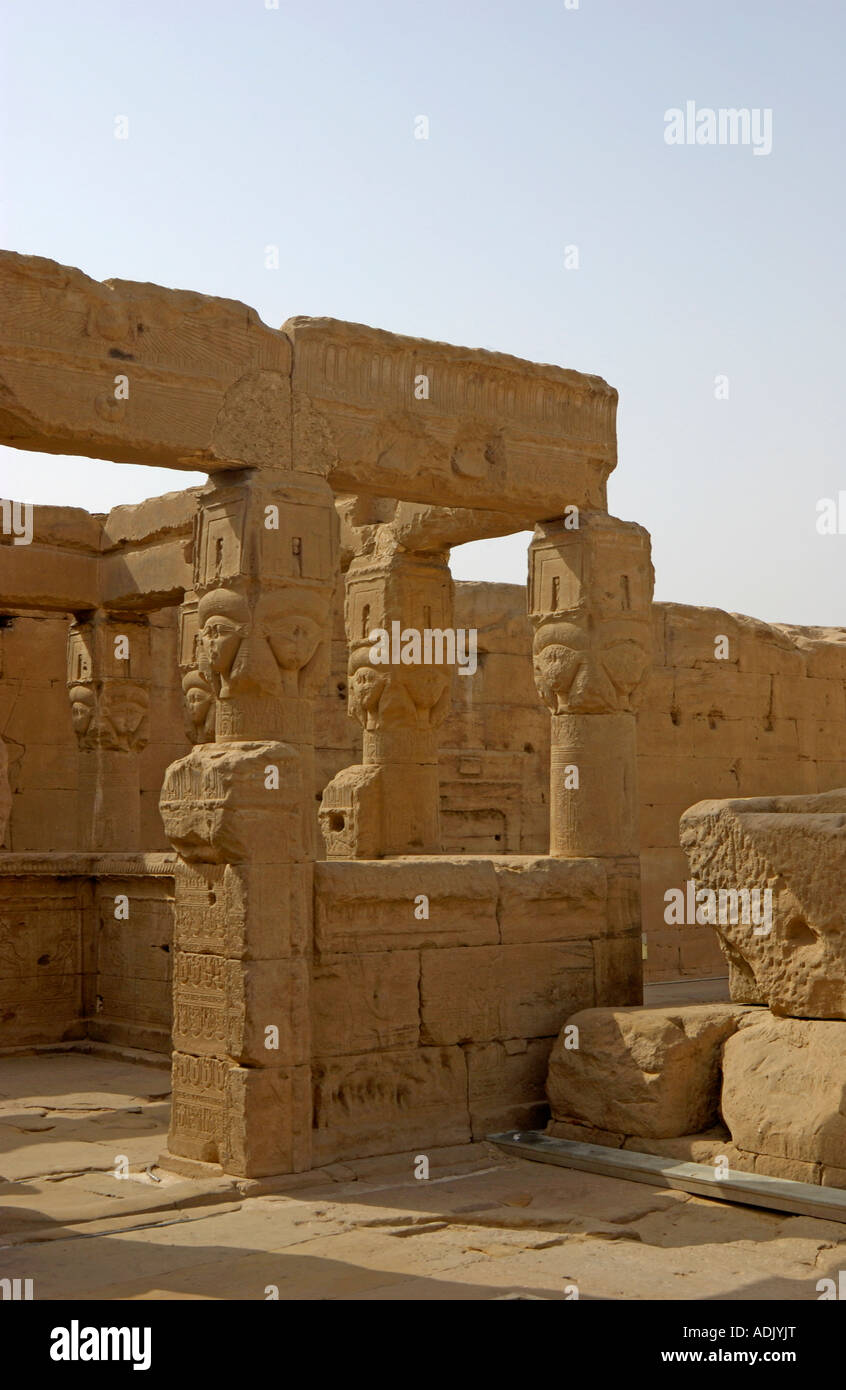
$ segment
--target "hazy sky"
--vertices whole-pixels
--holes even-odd
[[[273,327],[294,314],[331,315],[420,336],[495,349],[602,375],[620,390],[618,469],[609,483],[610,510],[652,532],[658,597],[799,623],[846,624],[846,494],[842,535],[818,535],[816,502],[846,490],[842,329],[844,232],[842,73],[846,18],[843,0],[639,0],[445,0],[278,0],[278,10],[254,0],[1,0],[2,244],[79,267],[93,277],[146,280],[245,300]],[[0,495],[97,509],[188,485],[196,476],[2,450]],[[752,145],[668,145],[664,112],[687,104],[772,112],[772,151],[757,156]],[[455,576],[525,581],[525,536],[454,553]],[[265,269],[266,246],[279,245],[279,269]],[[114,138],[117,116],[129,117],[129,139]],[[428,117],[429,139],[415,139],[415,117]],[[568,270],[566,248],[576,246],[579,266]]]

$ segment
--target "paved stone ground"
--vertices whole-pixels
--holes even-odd
[[[682,979],[666,982],[645,983],[643,989],[644,1005],[648,1007],[672,1007],[707,1002],[730,1002],[728,976],[723,977]]]
[[[0,1059],[0,1277],[33,1278],[36,1299],[266,1299],[275,1288],[282,1300],[570,1299],[646,1299],[817,1300],[816,1281],[846,1267],[846,1225],[767,1212],[513,1158],[486,1144],[431,1151],[429,1180],[414,1179],[414,1155],[397,1155],[332,1167],[285,1181],[279,1191],[262,1191],[260,1184],[181,1179],[154,1166],[166,1136],[169,1071],[115,1059],[66,1052]],[[114,1176],[120,1154],[129,1162],[129,1178]]]

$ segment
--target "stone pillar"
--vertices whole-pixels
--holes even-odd
[[[648,532],[636,524],[622,522],[603,513],[582,512],[571,518],[539,524],[530,547],[529,614],[534,629],[533,656],[536,686],[552,714],[550,776],[550,855],[569,858],[597,857],[608,861],[608,927],[597,958],[596,1004],[641,1003],[642,955],[641,951],[636,703],[650,664],[653,573]]]
[[[73,724],[79,747],[79,815],[82,848],[90,851],[140,850],[140,793],[138,756],[149,738],[150,641],[148,619],[134,615],[120,615],[98,612],[87,620],[74,623],[69,630],[67,683]]]
[[[337,520],[330,490],[323,480],[279,471],[227,475],[202,492],[194,545],[195,589],[182,610],[183,689],[200,693],[192,719],[196,747],[166,773],[160,802],[165,828],[181,859],[176,876],[173,1057],[173,1105],[168,1156],[221,1164],[225,1171],[247,1177],[301,1170],[310,1167],[311,1107],[309,996],[313,859],[313,697],[327,673]]]
[[[448,665],[448,640],[453,640],[453,588],[446,550],[423,553],[392,550],[354,558],[346,575],[345,617],[349,649],[349,711],[363,729],[362,764],[343,769],[324,790],[319,817],[328,858],[375,858],[393,855],[441,853],[437,729],[449,710],[455,659]]]

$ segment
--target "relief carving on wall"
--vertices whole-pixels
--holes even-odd
[[[98,614],[88,622],[72,624],[68,638],[68,692],[72,724],[80,750],[103,749],[137,754],[146,746],[149,736],[149,633],[146,623]]]

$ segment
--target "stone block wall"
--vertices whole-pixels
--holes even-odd
[[[70,615],[9,611],[0,615],[0,731],[6,745],[12,809],[3,847],[13,852],[71,852],[79,847],[79,754],[71,720],[67,686],[66,655]],[[168,851],[157,802],[166,767],[187,748],[177,656],[177,612],[167,607],[149,614],[151,661],[154,676],[150,691],[150,740],[138,755],[139,771],[141,843],[146,851]]]
[[[4,862],[0,886],[0,1049],[72,1040],[85,1037],[84,1004],[86,969],[90,960],[86,939],[86,923],[91,920],[91,885],[77,877],[20,872],[10,875]]]
[[[654,663],[637,721],[646,979],[656,980],[726,974],[725,963],[711,928],[667,926],[663,895],[687,879],[687,864],[678,842],[678,817],[702,798],[816,792],[846,784],[846,631],[776,626],[714,610],[659,603],[653,606]],[[502,1095],[523,1094],[527,1067],[541,1079],[548,1037],[519,1022],[519,997],[510,1022],[475,1014],[463,971],[487,983],[488,998],[509,994],[495,979],[498,969],[566,982],[568,972],[589,967],[570,946],[560,977],[560,945],[543,937],[510,942],[498,937],[498,876],[486,865],[486,891],[470,890],[470,863],[463,863],[461,894],[450,903],[449,920],[462,923],[458,939],[442,941],[443,950],[391,935],[356,956],[349,946],[318,944],[316,998],[322,1097],[332,1096],[355,1059],[383,1051],[399,1065],[398,1052],[414,1050],[423,1092],[464,1083],[471,1097],[459,1125],[489,1129],[482,1070],[496,1110]],[[172,880],[135,878],[130,921],[114,919],[113,902],[122,881],[81,872],[50,878],[47,868],[2,879],[0,970],[4,981],[0,1047],[83,1037],[165,1052],[169,1049]],[[548,848],[549,719],[533,684],[525,590],[517,585],[457,583],[454,624],[478,632],[478,670],[454,680],[451,710],[439,734],[443,853],[455,856],[544,855]],[[14,856],[77,856],[80,759],[68,700],[66,647],[71,614],[19,606],[0,613],[0,726],[7,756],[12,807],[4,848]],[[157,804],[165,769],[187,749],[177,647],[176,577],[162,598],[171,605],[150,610],[150,737],[138,755],[141,845],[145,854],[169,849]],[[315,819],[322,789],[337,772],[361,759],[361,729],[347,714],[347,647],[343,618],[343,580],[339,578],[334,607],[331,675],[316,698]],[[185,499],[116,510],[103,526],[110,586],[119,594],[130,566],[161,575],[161,560],[176,553],[158,542],[185,527]],[[43,545],[60,551],[61,565],[94,549],[92,519],[75,513],[64,529],[59,509],[37,509],[50,517]],[[337,1045],[346,993],[353,999],[374,999],[373,1014],[347,1021],[353,1045]],[[353,896],[367,916],[388,891],[385,910],[393,923],[407,910],[391,900],[386,876],[375,899]],[[363,867],[343,865],[321,868],[323,885]],[[326,891],[319,889],[319,920],[328,921]],[[440,929],[430,917],[424,939],[435,942]],[[377,999],[393,1001],[381,1023]],[[340,1090],[353,1095],[359,1083],[353,1079]],[[446,1058],[430,1074],[434,1052]]]
[[[99,1041],[170,1055],[171,1047],[172,996],[172,961],[174,883],[170,875],[126,876],[105,873],[92,884],[93,903],[91,956],[92,970],[89,991],[94,997],[87,999],[88,1036]]]
[[[669,926],[664,922],[665,891],[682,887],[689,876],[687,860],[679,845],[679,817],[689,806],[703,799],[825,791],[846,785],[846,630],[772,625],[719,610],[660,603],[653,609],[654,665],[638,719],[638,763],[640,780],[643,907],[647,943],[646,978],[658,980],[728,973],[712,927]]]
[[[445,853],[548,853],[549,843],[549,810],[548,806],[550,727],[549,713],[538,696],[533,680],[531,653],[532,636],[526,610],[526,592],[521,586],[479,583],[455,584],[455,626],[478,629],[478,664],[476,674],[455,679],[452,707],[442,732],[440,768],[442,821]]]
[[[608,997],[609,952],[621,961],[640,945],[637,931],[621,917],[610,940],[604,937],[611,893],[609,861],[514,857],[440,859],[422,856],[384,861],[321,862],[315,868],[315,947],[312,996],[315,1163],[427,1144],[461,1143],[510,1126],[535,1127],[546,1120],[544,1086],[549,1050],[575,1001]]]
[[[173,930],[173,855],[114,856],[98,861],[96,856],[27,853],[0,858],[0,1050],[72,1041],[87,1037],[103,1042],[167,1054],[171,1052],[171,953]]]
[[[73,851],[77,846],[77,801],[78,767],[77,742],[72,728],[66,684],[67,615],[7,611],[0,616],[0,733],[5,741],[12,798],[10,819],[3,847],[13,851]]]
[[[653,610],[654,665],[638,717],[644,927],[647,937],[646,978],[656,980],[726,974],[726,965],[710,928],[668,926],[664,920],[664,894],[687,878],[686,860],[678,844],[678,819],[686,808],[702,798],[824,791],[846,783],[846,631],[774,626],[709,609],[655,603]],[[478,672],[454,680],[452,709],[441,731],[440,775],[444,852],[453,855],[543,854],[547,850],[549,721],[532,683],[524,590],[516,585],[456,584],[455,626],[478,628]],[[12,808],[5,848],[12,852],[62,853],[74,850],[77,827],[78,756],[66,689],[66,647],[70,615],[20,610],[0,617],[0,720],[9,763]],[[148,852],[168,849],[157,805],[164,769],[187,748],[179,680],[176,610],[170,606],[150,613],[151,660],[150,741],[139,755],[142,848]],[[346,652],[340,583],[335,606],[332,675],[316,700],[315,817],[321,791],[332,776],[361,757],[360,727],[347,716]],[[143,974],[156,955],[134,945],[123,955],[124,970],[137,971],[115,995],[116,979],[104,981],[102,1019],[92,1003],[90,1013],[101,1032],[112,1015],[130,1022],[138,1046],[163,1047],[169,1018],[159,975]],[[51,1035],[67,1026],[67,1007],[51,1023]],[[715,642],[727,638],[727,656],[717,657]],[[164,938],[160,912],[151,933]],[[126,1011],[131,993],[141,1013]]]
[[[653,604],[653,666],[638,715],[638,753],[644,929],[646,934],[645,977],[651,981],[726,975],[727,969],[714,932],[709,927],[669,926],[664,921],[665,893],[687,881],[686,859],[679,846],[679,818],[686,808],[703,798],[821,791],[846,785],[846,629],[818,629],[773,625],[718,610],[666,603]],[[455,679],[451,711],[441,731],[440,769],[443,846],[445,854],[544,854],[548,847],[549,721],[531,679],[531,639],[524,588],[517,585],[458,582],[455,587],[455,626],[477,628],[479,652],[477,674]],[[320,701],[320,775],[333,774],[360,756],[359,727],[345,715],[346,650],[338,611],[331,688]]]

